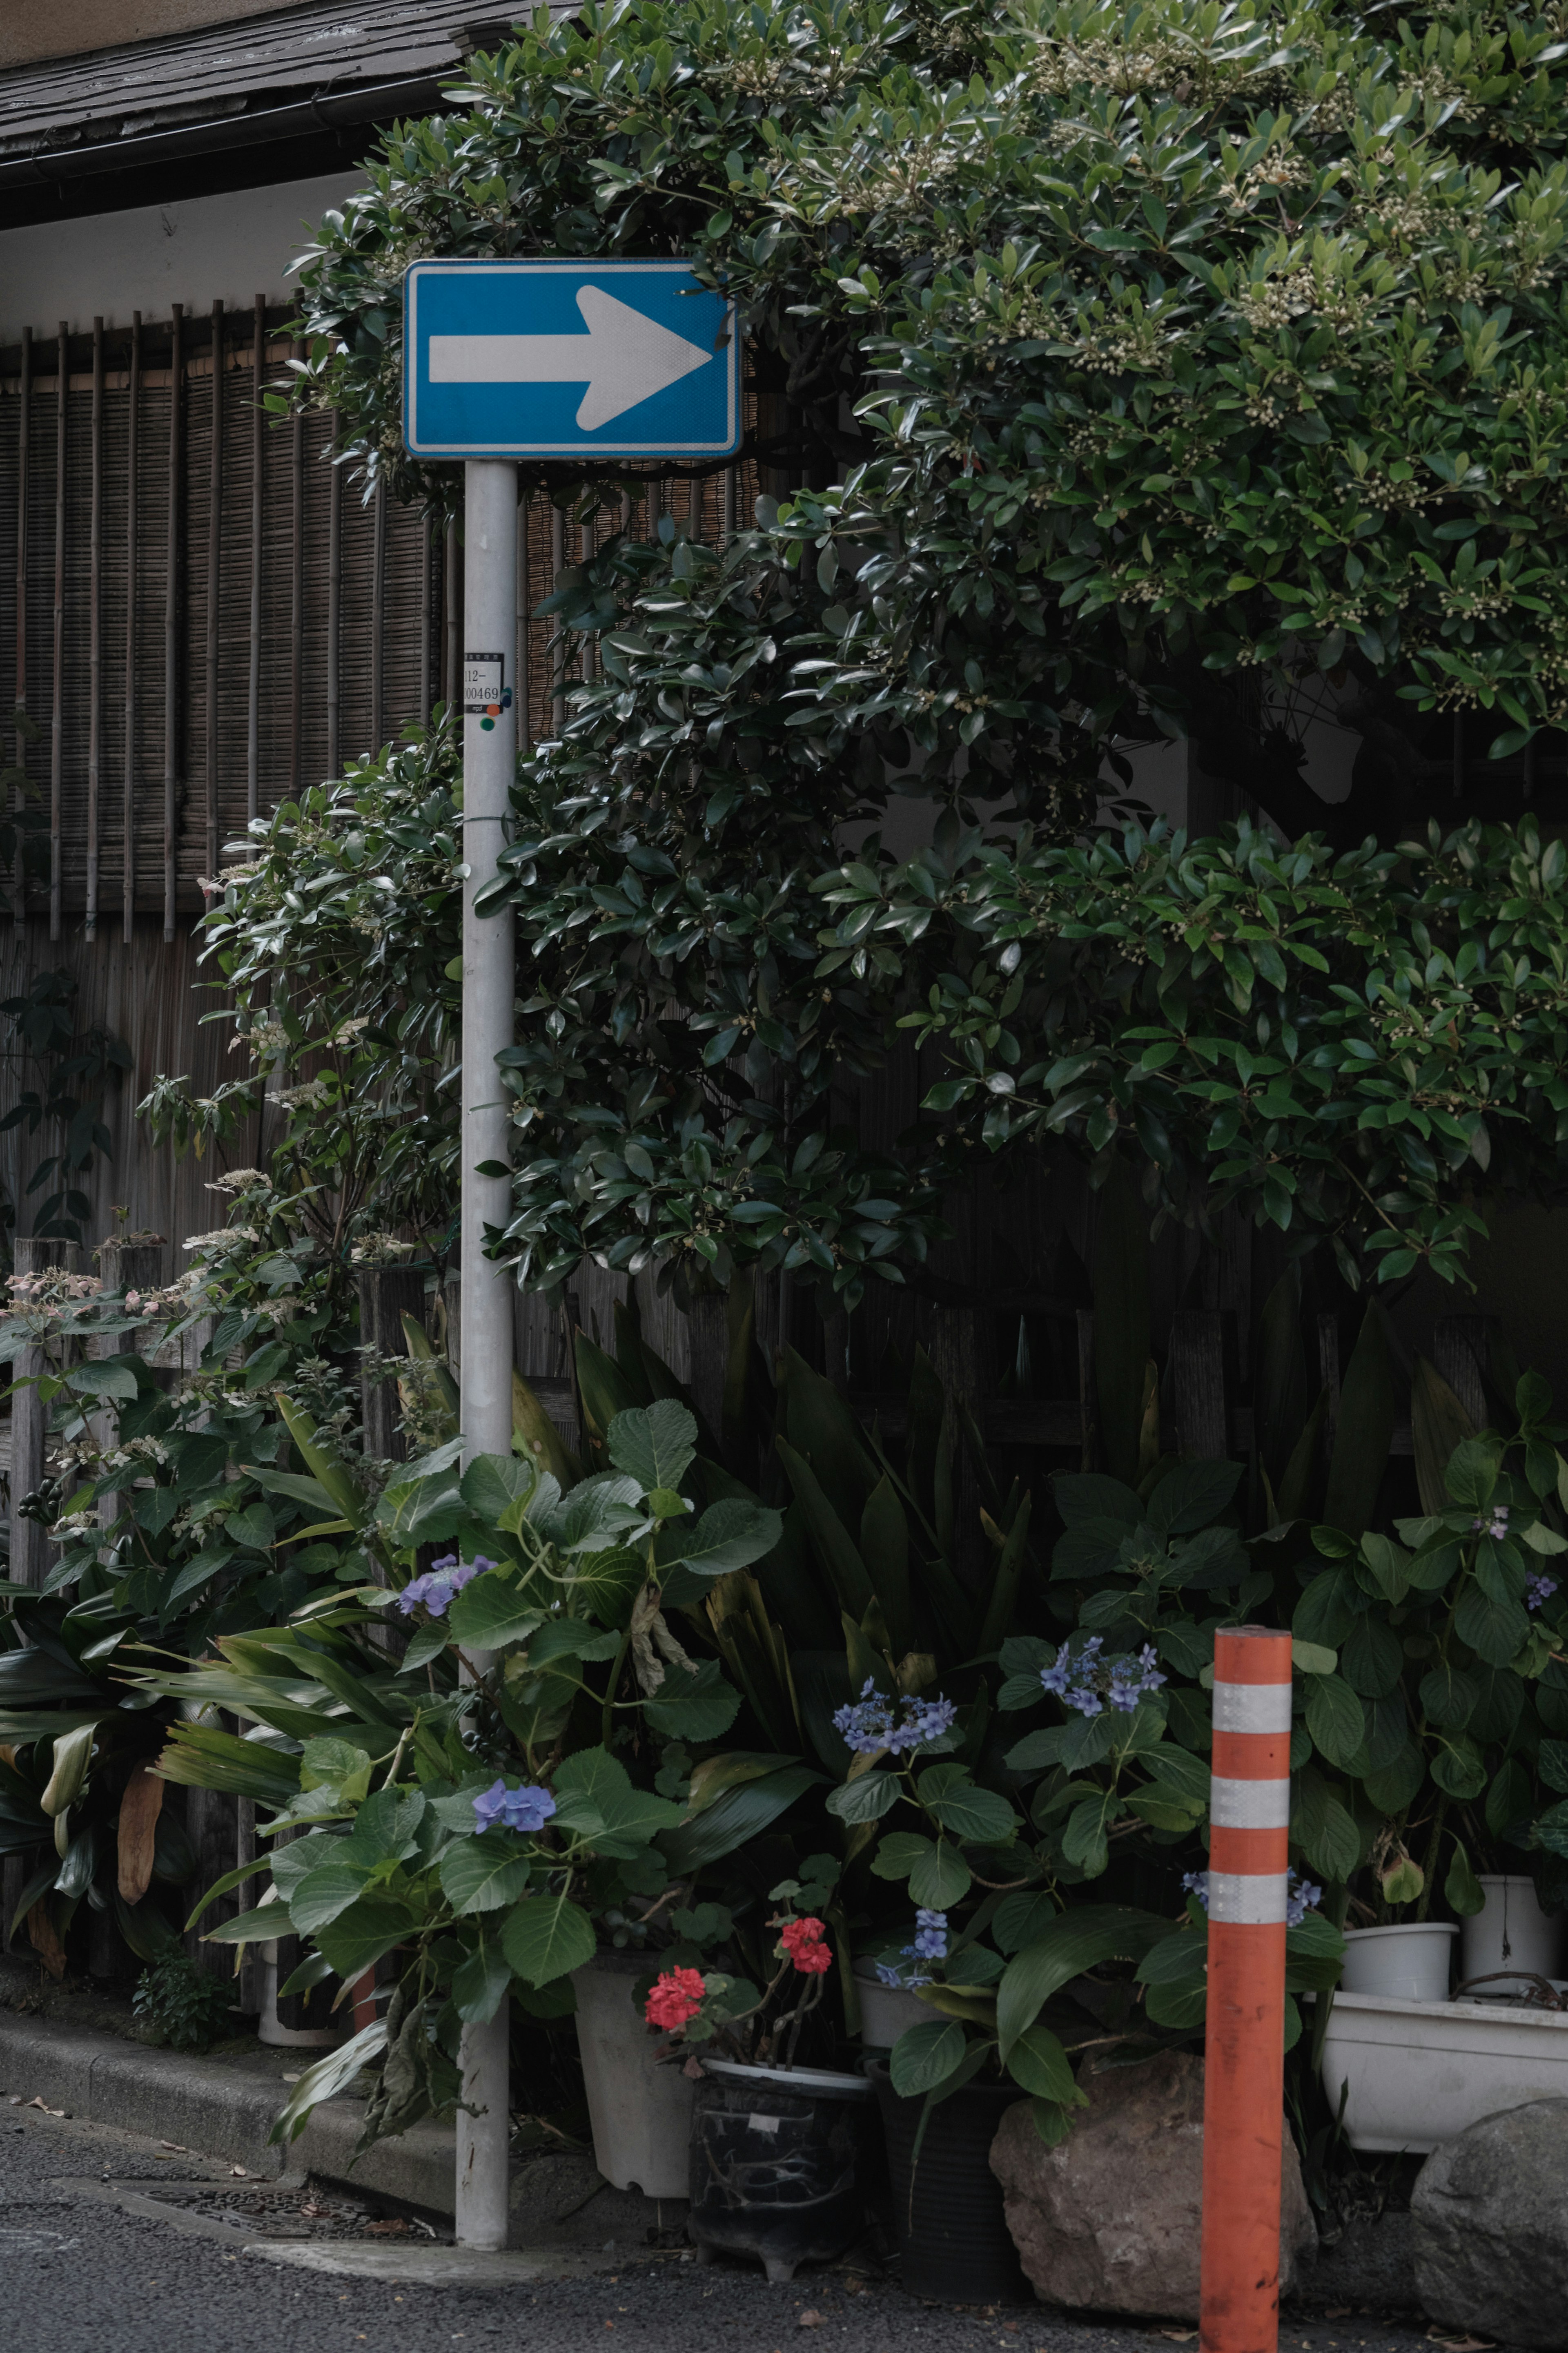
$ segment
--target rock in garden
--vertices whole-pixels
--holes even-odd
[[[1204,2062],[1173,2051],[1133,2065],[1085,2075],[1081,2085],[1089,2099],[1064,2143],[1048,2149],[1037,2137],[1027,2101],[1008,2111],[991,2147],[990,2164],[1003,2185],[1006,2221],[1039,2300],[1066,2306],[1196,2319],[1199,2314]],[[1285,2136],[1280,2263],[1280,2293],[1289,2293],[1298,2258],[1316,2248],[1316,2232],[1289,2132]]]
[[[1422,2168],[1412,2196],[1415,2277],[1424,2307],[1435,2320],[1523,2347],[1568,2348],[1568,2098],[1543,2098],[1483,2117],[1433,2152]]]

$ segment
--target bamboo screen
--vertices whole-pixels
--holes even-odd
[[[201,884],[247,823],[429,714],[453,678],[460,640],[459,536],[377,496],[368,505],[331,457],[333,420],[320,412],[274,422],[258,397],[288,366],[284,309],[206,312],[72,336],[34,331],[0,359],[0,711],[5,757],[26,770],[31,807],[47,816],[47,865],[14,879],[28,915],[97,928],[161,913],[166,938],[204,903]],[[520,596],[525,614],[549,593],[555,573],[619,529],[651,530],[665,507],[679,527],[712,540],[748,522],[758,482],[748,465],[694,480],[660,481],[584,525],[535,496],[520,539]],[[547,622],[520,626],[517,657],[531,740],[553,732],[574,680],[593,674],[592,649],[564,667]],[[18,705],[37,733],[10,729]]]

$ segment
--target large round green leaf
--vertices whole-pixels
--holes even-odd
[[[593,1923],[588,1915],[563,1895],[538,1895],[524,1897],[507,1915],[501,1928],[501,1947],[511,1971],[531,1987],[542,1986],[570,1972],[593,1957],[596,1943]]]
[[[921,2096],[940,2085],[963,2060],[967,2042],[963,2026],[954,2020],[914,2026],[906,2030],[893,2047],[889,2063],[893,2089],[903,2097]]]

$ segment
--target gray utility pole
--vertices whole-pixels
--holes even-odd
[[[511,1208],[509,1179],[478,1173],[480,1164],[508,1164],[509,1128],[495,1056],[512,1042],[515,987],[511,912],[479,919],[474,897],[497,872],[515,767],[516,714],[510,673],[516,660],[518,491],[516,464],[473,459],[465,464],[466,497],[463,818],[464,857],[461,1110],[460,1402],[465,1464],[479,1453],[510,1453],[511,1435],[512,1287],[506,1274],[482,1254],[486,1225],[504,1226]],[[505,2247],[508,2229],[509,2117],[509,2001],[503,1999],[493,2021],[462,2029],[463,2102],[457,2117],[456,2233],[458,2243],[488,2251]],[[482,1674],[493,1654],[474,1651],[470,1659]]]

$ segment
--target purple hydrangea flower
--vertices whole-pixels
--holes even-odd
[[[879,1960],[873,1963],[875,1972],[881,1985],[892,1989],[912,1989],[933,1982],[928,1973],[905,1968],[899,1961]],[[902,1948],[904,1955],[912,1957],[914,1947],[907,1947]]]
[[[916,1913],[916,1933],[912,1947],[906,1948],[921,1958],[935,1960],[945,1958],[948,1951],[948,1920],[944,1912],[922,1908]]]
[[[1317,1907],[1321,1899],[1322,1888],[1302,1879],[1293,1871],[1289,1874],[1286,1924],[1289,1928],[1300,1926],[1307,1911]]]
[[[1526,1608],[1532,1611],[1540,1609],[1549,1600],[1558,1588],[1558,1581],[1543,1573],[1527,1574],[1526,1582]]]
[[[906,1697],[903,1703],[904,1715],[902,1723],[896,1727],[889,1745],[893,1754],[931,1744],[942,1737],[950,1731],[956,1717],[956,1704],[942,1698],[931,1702],[913,1697]]]
[[[499,1777],[491,1788],[473,1799],[474,1814],[481,1830],[500,1826],[521,1832],[538,1832],[556,1812],[556,1801],[549,1790],[534,1785],[511,1789]]]
[[[443,1617],[455,1595],[482,1571],[495,1567],[499,1564],[479,1555],[471,1564],[460,1565],[456,1553],[435,1561],[428,1572],[412,1580],[399,1594],[397,1606],[402,1615],[410,1616],[416,1605],[423,1604],[431,1617]]]
[[[1300,1925],[1308,1910],[1316,1908],[1321,1901],[1322,1888],[1301,1878],[1292,1868],[1288,1874],[1286,1920],[1287,1927],[1295,1927]],[[1208,1907],[1208,1871],[1184,1874],[1182,1884],[1184,1891],[1195,1896],[1206,1914]]]
[[[956,1716],[956,1704],[941,1697],[931,1702],[905,1694],[898,1704],[902,1713],[895,1716],[891,1701],[876,1690],[873,1679],[865,1680],[859,1700],[837,1710],[832,1720],[847,1745],[856,1754],[900,1753],[933,1743],[947,1734]]]
[[[1043,1688],[1088,1718],[1101,1714],[1107,1700],[1117,1712],[1132,1714],[1143,1694],[1162,1686],[1168,1678],[1157,1668],[1155,1649],[1146,1643],[1138,1654],[1104,1658],[1102,1637],[1091,1635],[1078,1651],[1071,1652],[1064,1646],[1053,1666],[1039,1671]]]
[[[1509,1529],[1509,1509],[1505,1504],[1489,1507],[1487,1515],[1474,1517],[1471,1529],[1500,1542],[1507,1536]]]

